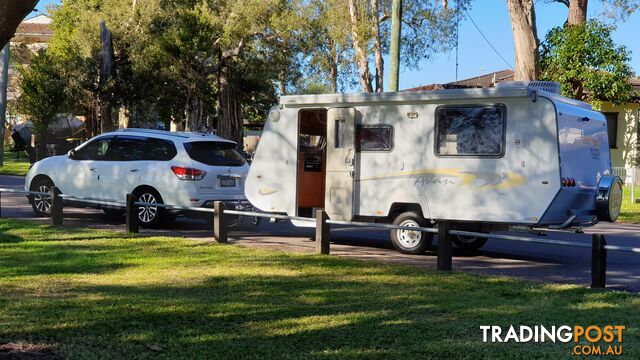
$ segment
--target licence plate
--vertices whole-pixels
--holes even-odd
[[[223,187],[235,187],[236,185],[236,180],[233,178],[221,178],[220,181],[220,186]]]

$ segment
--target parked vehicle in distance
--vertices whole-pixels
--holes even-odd
[[[324,209],[331,220],[382,222],[411,227],[435,226],[440,219],[451,221],[455,229],[486,233],[505,229],[512,225],[535,227],[560,228],[588,226],[600,220],[615,221],[620,212],[622,193],[622,181],[612,174],[605,116],[586,103],[564,97],[559,94],[559,84],[544,82],[505,83],[491,89],[460,89],[388,93],[303,95],[281,96],[279,105],[273,107],[265,124],[247,180],[245,191],[250,202],[260,210],[285,213],[292,216],[312,217],[315,209]],[[432,244],[432,234],[399,229],[391,231],[391,241],[400,252],[420,254]],[[478,249],[487,241],[486,237],[455,236],[453,241],[460,249]],[[316,223],[293,220],[296,226],[312,226]]]
[[[228,207],[243,209],[250,206],[244,195],[244,183],[249,167],[244,158],[235,150],[236,143],[214,135],[141,129],[123,129],[94,137],[65,155],[46,158],[35,163],[28,172],[25,181],[25,190],[49,193],[51,185],[58,187],[63,194],[79,197],[98,199],[123,203],[127,193],[133,193],[140,202],[196,207],[213,207],[214,200],[229,202]],[[140,225],[153,227],[178,215],[179,211],[169,210],[155,206],[142,206],[139,211]],[[38,216],[48,216],[51,210],[50,196],[28,196],[34,211]],[[109,215],[122,215],[125,209],[117,204],[92,204],[65,200],[65,205],[100,208]],[[184,213],[190,217],[209,213]]]

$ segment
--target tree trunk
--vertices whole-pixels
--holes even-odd
[[[329,41],[329,58],[328,58],[330,74],[330,91],[333,93],[338,93],[338,64],[339,60],[338,59],[337,44],[331,38]]]
[[[241,108],[235,93],[229,81],[229,68],[227,64],[221,63],[218,73],[217,114],[217,135],[229,140],[235,141],[239,150],[243,150],[243,128]]]
[[[113,54],[112,32],[106,27],[105,21],[100,21],[100,36],[102,47],[102,60],[99,83],[100,89],[100,113],[101,131],[102,133],[112,131],[114,127],[112,116],[112,109],[109,99],[107,86],[112,74]]]
[[[538,43],[533,0],[507,0],[507,4],[510,16],[514,39],[515,59],[515,75],[514,79],[517,81],[527,81],[536,80],[539,74],[538,51]]]
[[[35,7],[39,0],[2,0],[0,3],[0,49],[4,48],[4,47],[14,35],[16,29],[21,22]]]
[[[371,0],[372,21],[373,43],[373,48],[375,56],[375,65],[376,69],[375,80],[375,92],[383,92],[384,65],[384,61],[382,56],[381,43],[381,37],[379,21],[378,22],[379,14],[379,0]]]
[[[86,113],[84,125],[85,137],[90,138],[96,135],[93,132],[93,124],[95,120],[94,118],[95,118],[93,109],[88,109]]]
[[[399,73],[400,59],[401,37],[401,32],[402,24],[401,20],[402,16],[402,0],[392,0],[391,19],[391,32],[389,62],[390,67],[389,90],[391,92],[397,92],[399,89]]]
[[[588,0],[570,0],[569,5],[568,25],[578,25],[586,23],[587,14],[587,10]]]
[[[360,37],[358,29],[359,24],[358,11],[355,1],[357,0],[349,0],[349,10],[351,21],[351,31],[353,44],[355,55],[355,62],[359,69],[359,81],[363,92],[373,92],[371,74],[369,70],[368,59],[366,48],[366,44],[362,44],[362,40]]]
[[[193,91],[189,91],[186,96],[185,109],[185,122],[184,131],[197,131],[201,127],[202,123],[201,101],[197,94]]]

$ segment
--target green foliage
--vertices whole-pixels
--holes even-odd
[[[304,50],[306,67],[305,72],[309,75],[325,79],[324,82],[331,86],[331,71],[338,72],[338,84],[341,90],[354,86],[358,83],[357,78],[358,70],[354,63],[354,53],[353,32],[357,33],[361,49],[373,65],[374,59],[374,44],[376,39],[380,42],[382,56],[388,54],[390,49],[391,17],[392,0],[377,0],[379,11],[375,11],[370,0],[354,0],[358,21],[354,24],[349,12],[349,2],[344,0],[313,0],[300,2],[298,12],[305,21],[301,29],[301,44]],[[467,0],[457,1],[455,6],[443,7],[439,1],[403,0],[401,53],[402,63],[409,68],[418,69],[421,63],[440,52],[450,50],[455,44],[455,31],[456,21],[461,15],[461,9],[470,7],[471,1]],[[375,34],[374,27],[376,21],[379,25],[380,34]]]
[[[601,0],[603,7],[603,15],[608,17],[614,20],[621,21],[625,20],[640,8],[640,0]]]
[[[471,5],[471,0],[455,0],[456,4],[446,8],[441,7],[439,1],[432,1],[413,0],[403,1],[402,18],[401,60],[407,67],[418,69],[420,65],[425,59],[429,59],[438,53],[452,49],[456,42],[456,21],[462,17],[461,9],[468,9]],[[383,49],[389,49],[390,45],[391,20],[382,23],[384,36]],[[385,14],[391,14],[391,1],[380,1],[389,4],[381,10]]]
[[[608,100],[616,104],[627,103],[631,94],[631,87],[627,82],[632,73],[628,63],[630,59],[630,52],[623,46],[616,45],[611,36],[612,28],[596,20],[589,20],[585,25],[567,26],[563,28],[557,27],[551,30],[547,35],[545,41],[541,46],[541,79],[559,82],[562,86],[563,95],[581,100],[594,101]]]
[[[295,85],[294,89],[295,90],[291,93],[300,95],[309,94],[326,94],[331,92],[329,87],[326,83],[320,82],[322,81],[306,78],[299,80]]]
[[[64,91],[65,83],[57,64],[54,60],[46,51],[42,50],[32,57],[30,66],[26,67],[20,69],[20,85],[22,93],[18,102],[18,107],[21,112],[30,116],[35,132],[40,134],[44,134],[50,124],[58,113],[64,110],[67,102],[67,98]]]

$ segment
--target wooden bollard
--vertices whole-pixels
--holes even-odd
[[[592,277],[591,288],[604,289],[606,286],[606,272],[607,252],[605,247],[606,243],[604,235],[600,234],[592,234],[592,256],[591,275]]]
[[[57,187],[53,186],[49,189],[52,195],[51,204],[51,214],[52,224],[56,226],[63,225],[63,201],[60,196],[61,192]]]
[[[216,201],[214,204],[214,237],[218,243],[228,243],[228,220],[229,216],[224,213],[225,207],[224,203],[220,201]]]
[[[139,233],[139,218],[138,220],[139,212],[139,207],[135,203],[137,199],[133,194],[128,193],[126,196],[126,231],[129,233]]]
[[[452,243],[449,232],[451,230],[451,226],[450,222],[445,220],[446,221],[438,221],[438,234],[437,257],[437,270],[442,271],[452,271]]]
[[[316,212],[316,253],[321,254],[330,254],[330,224],[327,223],[328,217],[327,213],[322,209],[317,209]]]

